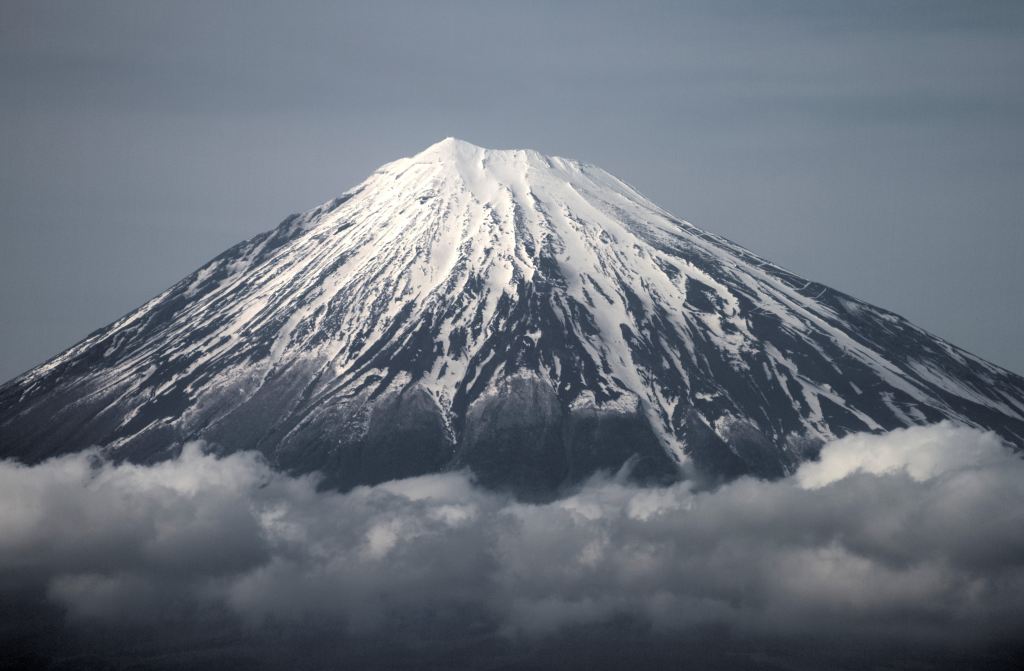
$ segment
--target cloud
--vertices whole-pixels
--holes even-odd
[[[796,475],[797,480],[803,487],[818,488],[859,472],[880,475],[903,471],[916,481],[924,481],[952,472],[976,468],[995,468],[1006,462],[1007,451],[1001,439],[995,433],[979,431],[947,422],[931,426],[920,426],[897,430],[884,434],[857,433],[832,442],[822,452],[818,461],[804,464]]]
[[[347,637],[401,636],[428,638],[471,631],[496,640],[535,642],[626,619],[668,637],[710,626],[743,636],[856,639],[867,644],[909,640],[921,645],[992,646],[1014,640],[1024,605],[1024,462],[989,433],[943,423],[877,435],[854,435],[824,446],[820,461],[804,465],[793,477],[773,482],[741,479],[712,491],[695,491],[685,483],[663,488],[640,488],[612,479],[594,479],[570,497],[542,505],[521,503],[476,487],[466,473],[449,473],[397,481],[344,493],[318,491],[316,477],[292,477],[272,471],[255,452],[217,458],[193,442],[176,459],[148,466],[109,463],[96,451],[60,457],[35,466],[0,462],[0,590],[32,584],[76,626],[194,622],[197,613],[213,613],[244,628],[303,626],[311,621]]]

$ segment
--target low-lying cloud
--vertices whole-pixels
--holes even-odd
[[[422,630],[436,637],[440,627],[473,627],[494,638],[533,641],[626,618],[662,635],[716,626],[739,635],[914,641],[924,645],[990,646],[1013,640],[1024,612],[1024,464],[992,434],[945,423],[875,435],[853,435],[825,446],[818,462],[805,464],[794,476],[774,482],[741,479],[711,491],[695,491],[685,482],[662,488],[640,488],[612,479],[594,479],[570,497],[546,504],[525,504],[475,486],[465,472],[421,477],[343,492],[318,491],[316,477],[292,477],[272,471],[254,452],[215,457],[193,442],[176,459],[147,466],[107,463],[95,452],[63,456],[32,467],[0,461],[0,590],[34,585],[73,625],[194,622],[198,614],[215,612],[247,628],[315,622],[353,637]]]

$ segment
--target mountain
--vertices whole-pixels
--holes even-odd
[[[344,488],[468,465],[483,484],[541,497],[599,470],[626,470],[641,481],[670,481],[684,471],[717,480],[747,473],[773,478],[790,472],[826,440],[854,431],[878,431],[947,419],[996,431],[1011,443],[1024,446],[1024,378],[972,356],[890,313],[798,276],[673,216],[612,175],[592,165],[530,151],[488,150],[449,137],[414,156],[386,164],[349,192],[228,250],[140,308],[0,389],[0,451],[29,463],[98,443],[116,458],[146,461],[172,456],[184,440],[203,438],[221,450],[258,449],[277,467],[293,472],[324,471],[328,485]]]

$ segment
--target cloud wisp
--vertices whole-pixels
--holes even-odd
[[[663,488],[640,488],[612,479],[593,479],[572,496],[546,504],[525,504],[477,487],[464,472],[427,476],[344,492],[318,491],[316,477],[291,477],[274,471],[254,452],[215,457],[193,442],[176,459],[148,466],[107,463],[95,452],[64,456],[33,466],[0,461],[0,589],[32,585],[75,626],[189,622],[211,611],[249,628],[310,622],[355,637],[472,627],[498,639],[534,641],[626,618],[657,634],[671,635],[710,626],[745,636],[842,638],[873,643],[911,640],[921,645],[990,646],[1012,641],[1024,609],[1024,464],[992,434],[946,424],[848,437],[825,446],[819,461],[805,465],[793,476],[773,483],[744,478],[711,491],[695,491],[686,482]]]

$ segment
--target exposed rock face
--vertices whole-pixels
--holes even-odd
[[[98,444],[120,457],[141,461],[165,458],[186,440],[204,438],[223,450],[260,449],[275,466],[295,472],[323,470],[329,486],[343,487],[468,466],[483,484],[541,497],[602,470],[653,482],[677,477],[687,464],[712,481],[748,473],[775,478],[791,471],[826,439],[854,431],[876,431],[946,419],[995,430],[1013,444],[1024,443],[1024,380],[928,334],[898,316],[797,276],[665,212],[624,183],[595,166],[527,151],[493,151],[448,138],[413,157],[385,165],[348,193],[229,250],[134,312],[0,388],[0,451],[29,462]]]

